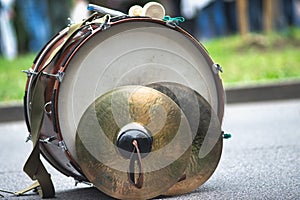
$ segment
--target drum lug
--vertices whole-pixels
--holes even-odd
[[[56,79],[60,82],[62,82],[63,78],[65,74],[64,72],[58,71],[58,73],[52,76],[56,77]]]
[[[109,24],[102,24],[100,29],[102,30],[106,30],[106,29],[110,28],[111,25]]]
[[[51,142],[57,139],[56,136],[52,136],[50,137],[49,137],[45,139],[39,139],[39,142],[47,144],[54,144]]]
[[[175,22],[171,21],[166,21],[166,25],[172,28],[176,28],[177,24]]]
[[[110,28],[111,25],[110,24],[111,16],[110,15],[106,15],[98,20],[100,20],[100,22],[101,24],[99,28],[102,30],[106,30],[106,29]],[[102,20],[103,22],[102,24],[101,22]]]
[[[51,74],[46,72],[43,72],[43,75],[47,77],[52,77],[56,78],[57,81],[62,82],[63,78],[64,78],[64,74],[66,73],[59,71],[55,74]]]
[[[68,19],[67,17],[68,23],[68,27],[69,27],[74,24],[76,23],[72,20],[73,19],[69,17]]]
[[[219,72],[223,73],[223,71],[222,67],[218,64],[217,65],[216,63],[212,65],[213,71],[217,74]]]
[[[59,149],[60,147],[63,151],[67,151],[68,150],[66,145],[64,141],[62,140],[63,141],[59,141],[58,143]]]
[[[104,31],[105,30],[111,27],[110,20],[111,22],[111,16],[108,14],[106,14],[106,15],[100,18],[94,19],[94,20],[90,22],[86,22],[87,27],[88,25],[88,30],[90,30],[92,34],[97,31],[100,30]],[[92,26],[92,24],[97,24],[99,25],[98,28],[94,29]]]
[[[32,141],[32,135],[30,133],[27,137],[25,142],[27,143],[28,141]]]
[[[21,71],[27,75],[27,77],[30,77],[34,74],[38,74],[32,70],[34,69],[29,68],[31,69],[27,70],[23,70]]]
[[[55,74],[51,74],[46,72],[42,72],[42,76],[43,75],[47,77],[53,77],[57,79],[57,81],[62,82],[65,73],[60,71],[59,71]],[[31,69],[27,70],[22,70],[22,72],[26,74],[29,77],[33,76],[31,75],[36,75],[39,73],[32,70],[34,69],[29,68]]]
[[[43,139],[39,139],[39,142],[46,144],[48,144],[53,145],[63,150],[63,151],[67,151],[68,150],[66,145],[64,141],[62,140],[63,141],[58,141],[58,143],[54,142],[56,143],[52,142],[58,139],[57,138],[56,136],[50,136],[50,137]]]

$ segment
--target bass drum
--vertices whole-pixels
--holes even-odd
[[[32,90],[34,74],[40,71],[48,58],[56,50],[59,45],[64,45],[44,70],[44,75],[41,81],[35,84],[46,84],[44,105],[45,113],[40,136],[41,140],[51,141],[51,143],[41,143],[41,150],[44,156],[54,167],[67,176],[71,176],[80,181],[89,181],[83,173],[79,165],[75,142],[77,129],[82,116],[88,108],[96,99],[109,91],[119,87],[136,85],[141,86],[164,82],[178,84],[196,91],[206,100],[222,122],[224,107],[224,92],[217,65],[212,60],[200,43],[178,26],[165,21],[142,17],[123,17],[113,18],[104,24],[98,23],[96,18],[82,26],[73,35],[69,36],[67,28],[54,37],[45,47],[37,57],[30,71],[31,75],[27,81],[25,96],[25,113],[29,130],[30,132],[30,95]]]

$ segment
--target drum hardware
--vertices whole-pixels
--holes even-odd
[[[51,137],[47,137],[46,139],[39,139],[39,141],[40,143],[49,144],[53,145],[61,149],[63,150],[61,151],[66,151],[68,150],[66,145],[64,141],[59,141],[57,144],[52,142],[58,139],[57,138],[56,136],[49,136]],[[25,142],[27,143],[27,142],[32,140],[32,135],[30,134],[29,133],[28,137],[27,137]]]
[[[66,144],[63,140],[58,142],[58,146],[64,151],[67,151],[68,149]]]
[[[63,151],[67,151],[67,147],[64,141],[58,141],[58,143],[54,143],[53,141],[57,140],[57,137],[55,136],[49,136],[51,137],[47,137],[46,139],[39,139],[39,142],[45,144],[53,145],[59,148]]]
[[[85,24],[90,26],[93,30],[98,30],[98,29],[102,30],[101,26],[108,26],[110,24],[111,20],[111,15],[107,14],[101,17],[97,18],[96,18],[91,21],[87,21]],[[91,27],[91,25],[95,25],[96,24],[101,25],[95,29]]]
[[[39,139],[39,142],[47,144],[55,144],[51,142],[58,139],[57,138],[56,136],[52,136],[50,137],[49,137],[45,139]],[[56,143],[55,145],[57,146]]]
[[[111,20],[111,16],[108,14],[105,15],[101,17],[97,18],[96,17],[90,21],[86,21],[83,27],[82,27],[83,29],[87,27],[87,31],[88,30],[91,32],[87,35],[91,35],[100,30],[103,30],[101,31],[108,29],[110,26]],[[95,23],[98,26],[96,27],[95,28]],[[74,25],[72,24],[68,25],[70,26]],[[82,38],[85,39],[85,37]],[[63,64],[62,66],[64,66]]]
[[[222,67],[218,64],[214,63],[216,64],[213,64],[213,68],[212,66],[214,72],[216,73],[220,72],[223,73],[223,71]]]
[[[28,141],[32,141],[32,135],[30,133],[26,138],[25,142],[27,143]]]
[[[67,26],[69,27],[74,24],[76,23],[72,20],[73,19],[69,17],[67,18],[68,24]]]
[[[105,30],[110,27],[111,16],[107,14],[107,15],[104,16],[100,18],[94,20],[92,23],[98,23],[100,24],[99,29],[101,30]]]
[[[62,82],[63,79],[65,74],[64,72],[59,71],[55,74],[51,74],[46,72],[42,72],[42,75],[48,78],[51,77],[57,78],[56,79],[60,82]],[[33,75],[37,75],[39,73],[32,70],[34,69],[30,68],[29,70],[22,70],[22,72],[26,74],[29,78],[30,77]]]
[[[171,21],[166,21],[166,25],[172,28],[175,28],[177,25],[175,22]]]
[[[55,74],[51,74],[46,72],[43,72],[43,75],[47,77],[52,77],[56,78],[59,82],[62,82],[63,79],[65,74],[64,72],[59,71]]]
[[[52,102],[50,101],[48,102],[44,105],[44,110],[46,114],[51,115],[52,114],[51,105],[52,107]]]
[[[21,71],[27,75],[27,77],[31,77],[32,75],[36,75],[37,73],[36,71],[35,73],[31,67],[29,70],[23,70]]]

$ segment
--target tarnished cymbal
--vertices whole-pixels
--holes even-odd
[[[206,181],[208,180],[215,170],[219,162],[221,156],[223,140],[221,130],[221,125],[218,117],[212,109],[208,102],[198,93],[190,88],[176,83],[155,83],[147,86],[155,89],[167,95],[177,103],[184,113],[190,125],[193,136],[192,153],[187,167],[184,173],[185,179],[181,180],[168,190],[164,195],[177,195],[190,192],[196,189]]]
[[[121,199],[148,199],[163,194],[179,180],[184,173],[191,154],[192,135],[188,121],[182,111],[172,99],[157,90],[148,87],[136,86],[125,86],[117,88],[106,93],[97,98],[88,108],[82,116],[77,129],[76,142],[76,150],[79,164],[83,172],[90,182],[94,184],[99,190],[113,197]],[[128,158],[124,152],[126,145],[120,150],[123,141],[127,141],[128,137],[120,138],[124,135],[133,137],[141,137],[136,140],[141,150],[141,155],[137,150],[136,146],[128,145],[133,148],[133,152],[128,152]],[[152,145],[148,150],[147,155],[143,155],[143,145],[147,145],[150,141]],[[133,180],[129,180],[130,176]],[[142,142],[146,139],[145,143]]]

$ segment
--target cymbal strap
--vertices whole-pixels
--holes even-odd
[[[142,160],[140,152],[138,145],[138,142],[135,140],[134,139],[132,143],[134,147],[134,149],[132,153],[131,152],[130,160],[128,176],[130,183],[136,187],[137,188],[142,188],[143,184],[143,173]],[[135,162],[136,160],[139,168],[139,169],[137,181],[135,178]]]

